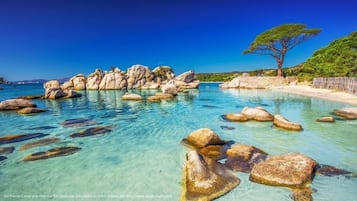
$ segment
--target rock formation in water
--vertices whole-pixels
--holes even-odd
[[[212,200],[228,192],[240,184],[240,180],[233,172],[223,165],[216,161],[201,155],[196,151],[191,151],[187,153],[183,176],[183,181],[182,183],[183,187],[181,195],[181,201],[189,201],[200,200],[205,201]]]
[[[273,121],[274,126],[288,130],[298,131],[302,131],[303,129],[301,125],[301,124],[296,123],[288,120],[281,115],[277,114],[278,115],[274,115],[274,123]]]
[[[18,110],[23,108],[32,107],[37,107],[36,104],[35,104],[29,100],[21,99],[11,99],[7,100],[0,102],[0,110]]]
[[[157,89],[161,88],[162,92],[167,94],[171,94],[175,96],[177,92],[181,92],[185,89],[189,89],[198,88],[200,82],[195,79],[194,71],[187,71],[176,77],[170,66],[162,66],[156,67],[152,72],[147,66],[139,65],[133,65],[125,72],[113,67],[110,71],[102,71],[101,69],[97,69],[86,78],[83,74],[79,74],[73,77],[68,81],[60,85],[58,81],[54,80],[47,82],[45,85],[46,92],[44,98],[49,99],[54,99],[72,97],[76,97],[77,94],[73,94],[73,90],[109,90],[114,89],[118,90],[125,89],[125,90],[132,89]]]
[[[334,113],[339,116],[343,118],[348,120],[352,120],[357,119],[357,107],[352,107],[350,108],[346,108],[338,109],[334,110]]]

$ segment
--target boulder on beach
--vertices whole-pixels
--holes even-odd
[[[51,138],[46,138],[31,142],[28,143],[21,146],[19,150],[22,151],[36,147],[41,146],[42,146],[54,143],[59,141],[60,139],[56,137],[49,137]]]
[[[195,131],[194,131],[187,136],[187,138],[183,139],[183,142],[186,144],[191,145],[197,148],[200,148],[205,147],[209,145],[221,145],[225,144],[225,141],[221,140],[220,138],[215,132],[208,128],[202,128]]]
[[[223,119],[230,121],[237,122],[243,122],[248,121],[248,119],[245,115],[238,113],[230,113],[223,115]]]
[[[96,135],[101,135],[106,133],[111,132],[113,127],[111,126],[97,126],[99,127],[95,127],[89,128],[83,131],[76,133],[71,134],[70,137],[74,138],[81,137],[86,137]]]
[[[46,159],[55,157],[64,156],[70,155],[75,153],[79,151],[82,148],[77,147],[73,147],[69,146],[71,147],[60,147],[51,149],[45,152],[38,152],[28,155],[23,158],[24,161],[30,161]]]
[[[142,100],[142,97],[140,95],[131,93],[127,93],[122,96],[122,100],[127,100],[138,101]]]
[[[36,104],[35,104],[29,100],[21,99],[10,99],[8,100],[7,100],[0,102],[0,110],[16,110],[28,107],[37,107]]]
[[[242,144],[234,144],[226,151],[227,155],[227,159],[225,163],[228,168],[229,166],[232,170],[242,172],[249,173],[254,165],[265,160],[267,157],[267,153],[266,153],[260,149],[250,145]]]
[[[233,172],[223,165],[209,158],[205,157],[201,155],[196,151],[191,151],[186,154],[186,160],[183,175],[182,187],[183,187],[180,200],[183,201],[194,200],[198,200],[205,201],[212,200],[223,195],[231,190],[240,184],[240,180]]]
[[[330,116],[325,116],[327,117],[322,117],[316,120],[318,122],[327,122],[331,123],[335,122],[335,119],[334,118]]]
[[[24,134],[12,135],[4,136],[0,137],[0,145],[3,144],[7,144],[12,143],[19,142],[32,139],[34,138],[38,138],[47,136],[49,134],[37,133],[33,133],[29,134]]]
[[[251,120],[260,121],[272,121],[274,120],[274,116],[267,111],[263,108],[262,107],[258,107],[254,108],[244,107],[242,111],[241,110],[241,114],[247,117],[247,119]]]
[[[349,108],[345,108],[339,109],[334,110],[334,112],[335,114],[348,120],[352,120],[357,119],[357,107],[353,107]]]
[[[317,164],[314,160],[302,154],[298,153],[289,153],[289,154],[273,156],[268,157],[266,160],[261,162],[254,165],[251,171],[250,178],[251,181],[267,185],[278,186],[295,187],[299,188],[304,186],[312,181],[314,170]]]
[[[100,69],[96,69],[95,72],[91,73],[87,78],[86,87],[86,89],[91,90],[98,90],[102,79],[104,75],[104,72]]]
[[[127,85],[127,81],[124,73],[122,73],[120,69],[116,68],[114,68],[109,72],[105,72],[104,76],[101,81],[99,87],[100,90],[104,90],[119,89],[125,89]]]
[[[10,147],[0,147],[0,155],[4,155],[12,153],[15,149],[16,148],[12,146]]]
[[[23,108],[17,111],[18,114],[34,114],[43,112],[47,112],[45,111],[47,110],[33,107],[25,107],[27,108]]]
[[[281,115],[277,114],[278,115],[274,115],[274,120],[273,124],[277,127],[282,128],[288,130],[298,131],[302,131],[303,128],[302,128],[301,124],[295,123],[296,122],[291,122],[285,118]]]

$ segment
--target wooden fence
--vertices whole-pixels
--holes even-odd
[[[355,95],[357,95],[357,78],[353,77],[330,77],[326,78],[314,78],[313,81],[313,87],[315,88],[334,89],[332,90],[342,91]]]

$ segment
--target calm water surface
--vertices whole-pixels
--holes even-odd
[[[165,200],[178,200],[181,189],[180,184],[186,149],[180,144],[181,139],[187,136],[190,132],[203,127],[210,127],[224,139],[253,145],[262,149],[271,154],[282,154],[290,152],[301,152],[324,164],[328,164],[357,173],[357,121],[337,121],[333,124],[314,122],[317,118],[328,115],[333,109],[348,106],[347,105],[266,90],[220,90],[217,84],[201,84],[200,90],[193,90],[186,94],[180,94],[175,101],[166,101],[159,103],[121,101],[122,91],[83,91],[82,98],[52,101],[48,100],[34,100],[39,108],[46,108],[48,112],[32,116],[22,116],[12,112],[0,112],[0,136],[40,132],[59,137],[61,141],[53,144],[22,151],[15,150],[12,154],[7,155],[8,159],[0,162],[0,200]],[[232,123],[223,121],[220,116],[225,113],[240,112],[244,106],[262,106],[272,113],[279,113],[291,120],[301,123],[305,130],[301,132],[290,132],[273,128],[271,122],[265,123],[258,122]],[[353,201],[357,200],[357,178],[316,176],[312,184],[314,201],[332,201],[336,200]],[[241,180],[241,184],[228,194],[217,200],[224,201],[237,200],[244,201],[281,201],[290,200],[290,190],[286,188],[267,186],[250,182],[247,173],[237,173]],[[105,135],[80,138],[70,138],[69,135],[86,128],[65,128],[60,125],[62,121],[76,118],[89,118],[101,125],[114,125],[114,131]],[[79,146],[81,150],[73,155],[31,162],[23,162],[22,158],[28,154],[49,149],[58,146]],[[43,94],[42,85],[17,85],[15,86],[1,86],[6,89],[0,91],[0,101],[22,95]],[[132,91],[146,97],[157,91]],[[44,130],[27,130],[42,126],[50,126],[55,128]],[[220,126],[232,126],[235,130],[222,130]],[[12,143],[17,148],[27,142]]]

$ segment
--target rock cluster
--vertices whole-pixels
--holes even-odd
[[[72,98],[79,97],[82,95],[76,92],[71,89],[67,88],[63,88],[57,80],[52,80],[47,82],[44,85],[45,90],[45,94],[44,98],[47,99],[53,99],[68,98]],[[76,85],[74,86],[80,87],[83,85]],[[75,79],[78,80],[84,80],[82,79]],[[64,84],[67,86],[67,83]]]
[[[104,71],[97,69],[86,78],[83,74],[79,74],[73,77],[68,81],[63,84],[60,88],[63,90],[100,90],[123,89],[157,89],[161,87],[164,93],[169,89],[169,93],[175,95],[172,86],[173,85],[178,91],[189,88],[197,88],[199,85],[199,81],[195,79],[193,71],[188,71],[176,77],[175,76],[170,66],[162,66],[156,67],[152,72],[147,66],[139,65],[133,65],[125,72],[120,70],[119,68],[113,68],[109,71]]]

